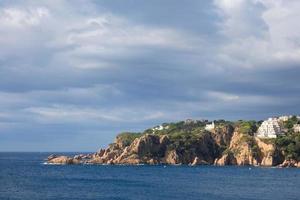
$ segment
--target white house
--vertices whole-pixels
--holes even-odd
[[[206,124],[205,129],[205,130],[210,131],[214,129],[215,127],[215,125],[213,121],[211,124]]]
[[[292,119],[292,115],[287,116],[287,115],[283,116],[280,116],[278,119],[283,122],[285,122],[289,120],[291,117]]]
[[[269,119],[264,121],[258,129],[256,136],[262,138],[275,138],[279,135],[283,135],[282,127],[281,127],[278,119],[276,118],[269,118]]]
[[[295,124],[293,127],[294,132],[300,132],[300,124]]]
[[[168,127],[170,126],[166,126],[160,125],[152,128],[152,132],[155,133],[155,131],[160,131],[166,129],[170,128]]]

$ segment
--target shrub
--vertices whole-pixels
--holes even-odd
[[[241,120],[237,122],[237,126],[238,126],[241,133],[244,134],[253,135],[257,130],[257,122],[255,121],[243,121]]]
[[[117,139],[121,141],[124,146],[129,146],[134,140],[134,139],[138,138],[142,136],[142,133],[141,133],[126,132],[122,133],[118,135],[117,134]]]
[[[283,150],[284,155],[286,159],[294,159],[298,161],[300,161],[300,133],[296,134],[293,134],[276,138],[275,143],[282,152]]]
[[[298,123],[298,120],[296,116],[294,116],[292,117],[285,122],[284,123],[284,127],[290,130],[291,129],[292,129],[294,125]]]

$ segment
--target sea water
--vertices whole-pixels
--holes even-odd
[[[44,160],[50,153],[0,153],[0,200],[62,200],[66,199],[77,200],[87,200],[91,199],[102,200],[161,200],[192,200],[196,199],[205,200],[278,200],[300,200],[300,169],[290,169],[225,166],[227,167],[204,166],[193,167],[187,166],[166,166],[162,165],[154,166],[120,166],[98,165],[47,165],[43,164]]]

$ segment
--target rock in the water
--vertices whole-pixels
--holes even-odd
[[[217,159],[216,159],[214,164],[219,166],[230,165],[236,165],[237,163],[237,161],[233,154],[234,153],[228,153],[224,154],[221,158]]]
[[[299,164],[296,160],[290,159],[288,160],[284,160],[284,162],[283,163],[278,166],[280,167],[298,167],[298,163]]]
[[[48,160],[47,163],[52,164],[77,164],[76,161],[74,162],[73,158],[66,156],[58,156],[56,157],[55,157],[51,159]]]
[[[200,165],[208,165],[209,163],[204,160],[200,159],[199,157],[195,157],[194,161],[190,164],[193,166]]]
[[[47,160],[49,160],[53,159],[57,157],[55,154],[50,154],[52,155],[48,156]]]

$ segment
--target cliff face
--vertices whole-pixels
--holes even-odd
[[[239,127],[234,127],[230,125],[221,126],[210,132],[197,128],[188,130],[189,126],[182,124],[179,130],[169,129],[168,131],[156,133],[149,133],[132,135],[128,134],[117,136],[113,144],[109,145],[108,149],[102,149],[93,154],[83,155],[78,155],[72,158],[64,156],[52,156],[48,157],[48,163],[59,164],[78,164],[82,163],[97,164],[126,164],[130,165],[143,164],[169,164],[176,165],[180,164],[201,165],[205,164],[226,165],[250,165],[273,166],[283,163],[282,166],[300,166],[297,161],[284,161],[281,151],[277,148],[275,144],[271,142],[262,140],[253,136],[253,134],[246,133]]]
[[[110,164],[157,164],[161,163],[168,164],[208,164],[208,163],[212,164],[217,154],[211,149],[217,149],[218,147],[213,138],[208,133],[193,142],[195,143],[191,144],[191,149],[187,149],[175,147],[173,142],[169,138],[166,134],[161,136],[151,134],[147,134],[135,139],[129,146],[125,146],[119,145],[118,141],[105,150],[101,150],[93,155],[91,159],[86,161],[87,163]]]
[[[260,160],[260,165],[265,166],[274,166],[278,165],[283,162],[284,158],[282,154],[275,144],[265,142],[262,140],[258,138],[255,138],[255,141],[260,150],[259,153],[260,157],[259,162]]]
[[[230,145],[228,150],[223,153],[222,157],[215,160],[215,165],[251,165],[270,166],[274,166],[279,164],[283,161],[281,154],[274,144],[270,143],[267,143],[260,139],[256,137],[242,133],[237,129],[234,133],[231,140]]]

